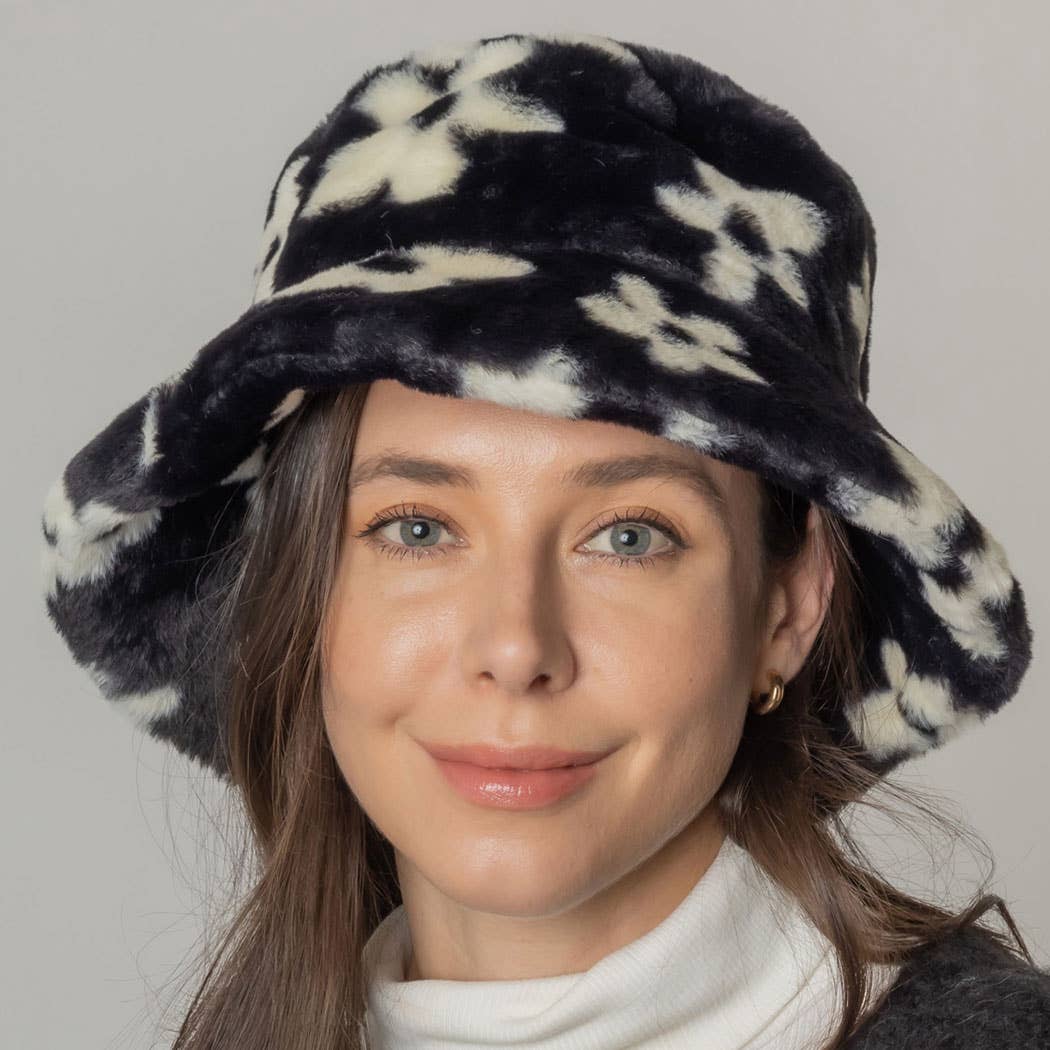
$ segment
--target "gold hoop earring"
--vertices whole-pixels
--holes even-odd
[[[781,676],[775,672],[770,673],[771,689],[768,695],[768,700],[757,706],[753,702],[751,706],[757,714],[763,715],[768,713],[775,709],[780,703],[783,698],[784,692],[784,682]],[[758,697],[752,696],[752,700],[758,699]]]

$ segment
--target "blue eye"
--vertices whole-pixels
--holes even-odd
[[[619,512],[598,527],[592,537],[612,528],[613,553],[594,552],[596,557],[613,560],[620,565],[646,568],[663,558],[674,558],[684,546],[676,530],[656,512],[643,508],[635,512]],[[438,545],[441,528],[451,532],[451,524],[434,512],[423,514],[416,505],[406,506],[402,505],[378,516],[356,535],[391,557],[402,558],[409,556],[417,559],[447,554],[458,545]],[[651,547],[650,535],[653,529],[663,533],[671,542],[654,555],[644,554]],[[380,529],[395,523],[400,524],[399,537],[404,542],[394,543],[378,535]],[[616,552],[617,543],[629,551],[636,548],[644,553],[624,556]],[[417,547],[413,545],[413,540],[421,542]]]

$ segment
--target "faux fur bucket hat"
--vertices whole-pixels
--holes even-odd
[[[886,430],[867,407],[871,302],[876,263],[874,226],[853,181],[794,117],[691,58],[598,35],[508,34],[422,51],[368,70],[286,159],[268,200],[251,305],[183,368],[128,406],[72,458],[47,495],[42,521],[47,614],[104,696],[147,731],[226,776],[219,731],[223,691],[219,655],[209,650],[215,599],[237,566],[214,556],[237,536],[273,442],[308,393],[387,377],[428,393],[487,400],[536,412],[633,426],[766,476],[841,517],[862,572],[865,696],[822,716],[840,742],[860,745],[873,768],[884,773],[984,720],[1013,696],[1030,661],[1032,636],[1021,589],[999,544],[947,484]]]

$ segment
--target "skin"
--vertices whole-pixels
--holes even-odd
[[[544,416],[490,402],[426,394],[389,379],[372,383],[356,440],[353,463],[390,448],[466,464],[482,479],[478,491],[386,477],[368,481],[347,500],[344,540],[326,623],[325,727],[342,775],[368,815],[392,844],[413,945],[406,979],[506,980],[580,972],[652,929],[677,907],[713,861],[725,836],[713,799],[732,762],[752,694],[768,693],[771,670],[789,681],[802,666],[823,619],[833,578],[811,514],[806,554],[762,591],[758,551],[758,491],[755,475],[682,445],[619,424]],[[616,748],[585,788],[550,807],[524,812],[480,807],[455,794],[418,741],[459,742],[497,740],[586,749]],[[657,451],[703,465],[728,498],[729,527],[682,482],[661,478],[638,479],[612,488],[560,488],[553,480],[580,461]],[[625,525],[604,525],[617,510],[636,515],[641,507],[657,511],[675,527],[686,547],[644,569],[601,556],[639,557],[613,542]],[[415,502],[409,520],[381,526],[379,536],[395,547],[423,547],[423,557],[390,557],[357,536],[378,514]],[[669,532],[636,523],[652,554],[674,548]],[[446,554],[413,539],[408,526],[422,515]],[[435,512],[452,522],[451,530],[427,516]]]

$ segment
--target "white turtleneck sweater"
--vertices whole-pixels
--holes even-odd
[[[391,912],[376,929],[365,947],[364,961],[369,974],[367,1026],[369,1050],[443,1050],[502,1047],[541,1050],[743,1050],[820,1050],[841,1014],[837,961],[831,945],[796,903],[770,879],[745,850],[727,837],[712,863],[678,907],[649,932],[608,955],[584,972],[532,979],[467,981],[438,979],[404,980],[411,949],[411,937],[403,904]],[[874,996],[895,979],[898,967],[877,967]]]

